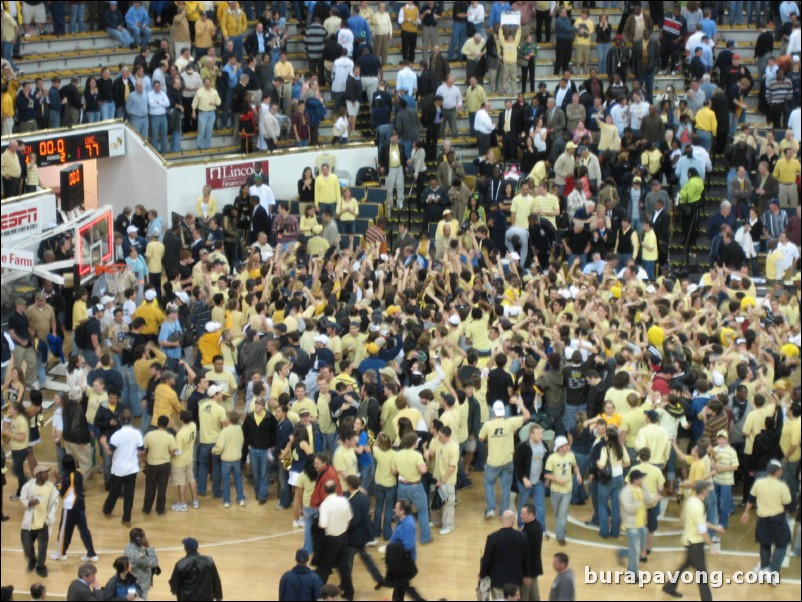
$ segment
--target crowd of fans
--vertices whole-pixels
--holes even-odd
[[[316,143],[328,81],[338,143],[351,136],[366,92],[389,201],[357,245],[354,228],[360,206],[336,176],[335,154],[304,170],[297,184],[302,216],[274,196],[260,168],[232,199],[206,186],[183,218],[167,219],[139,204],[115,219],[114,261],[128,268],[87,291],[40,282],[33,299],[19,298],[2,338],[4,429],[20,490],[35,470],[46,364],[64,362],[68,393],[54,395],[53,435],[60,464],[68,453],[86,479],[102,462],[108,515],[123,496],[123,523],[131,523],[137,469],[121,474],[113,459],[132,442],[147,448],[145,510],[207,511],[208,480],[223,509],[247,499],[288,511],[324,581],[342,559],[391,534],[394,510],[400,526],[415,505],[420,544],[460,528],[455,496],[482,472],[486,516],[510,527],[511,492],[516,492],[522,525],[535,521],[564,546],[569,508],[590,498],[601,538],[630,537],[629,562],[647,557],[667,499],[699,497],[713,536],[727,526],[738,490],[747,509],[755,502],[754,480],[781,478],[792,495],[774,514],[798,513],[800,407],[799,142],[799,106],[799,10],[774,2],[758,20],[777,17],[775,34],[759,23],[757,78],[718,37],[716,19],[740,24],[743,15],[717,11],[721,2],[690,3],[660,16],[629,2],[616,37],[604,15],[596,25],[587,11],[552,2],[522,3],[522,27],[500,26],[507,4],[455,2],[448,54],[438,46],[438,2],[372,4],[314,3],[304,18],[301,3],[291,3],[303,24],[310,64],[304,77],[286,61],[286,17],[270,10],[250,34],[244,25],[258,3],[224,3],[207,15],[193,2],[175,2],[175,14],[155,12],[162,25],[172,18],[174,48],[164,39],[151,59],[147,48],[113,81],[107,68],[89,89],[112,91],[102,102],[166,149],[166,138],[197,126],[199,148],[211,148],[212,129],[232,125],[244,148],[276,149],[283,127],[298,144]],[[77,87],[47,106],[41,81],[19,89],[11,65],[4,69],[3,128],[9,94],[22,132],[97,112],[83,106]],[[361,488],[375,503],[372,520],[346,553],[338,520],[317,526],[325,499]],[[686,251],[706,232],[711,260],[695,278],[668,263],[673,228],[681,230]],[[532,99],[537,43],[548,42],[553,18],[557,44],[556,74],[563,75],[552,94],[541,81]],[[539,574],[536,562],[498,573],[487,549],[481,572],[499,592],[508,582],[528,587]],[[479,153],[473,187],[459,159],[457,112],[466,110]],[[702,223],[715,155],[727,155],[726,200]],[[743,122],[754,84],[777,130],[760,133]],[[392,93],[380,72],[397,27],[404,57]],[[654,94],[654,74],[686,69],[692,78],[683,96],[670,89]],[[763,556],[765,545],[785,546],[791,533],[762,530],[758,508],[761,568],[777,570],[783,558]],[[408,203],[417,203],[425,226],[418,235],[387,218]],[[71,239],[44,242],[39,257],[45,262],[72,257]],[[2,156],[3,177],[22,179],[17,144]],[[494,114],[487,95],[524,89]],[[465,57],[468,85],[457,84],[449,62]],[[222,70],[215,64],[214,21],[223,34]],[[425,47],[420,74],[413,72],[419,30]],[[130,18],[145,38],[148,13]],[[632,510],[635,499],[652,500],[648,514]],[[773,57],[775,37],[794,54]],[[110,35],[126,44],[122,16]],[[594,35],[600,55],[595,68],[588,54]],[[111,1],[102,19],[123,11]],[[174,34],[188,22],[188,41]],[[166,494],[170,474],[177,496]],[[415,192],[405,195],[407,175]]]

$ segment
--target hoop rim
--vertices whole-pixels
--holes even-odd
[[[121,273],[125,271],[129,266],[125,263],[112,263],[114,264],[99,265],[95,266],[95,274],[99,275],[102,273]]]

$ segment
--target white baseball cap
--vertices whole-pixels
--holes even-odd
[[[448,323],[453,325],[456,326],[460,325],[461,321],[459,315],[455,314],[452,314],[448,319]]]
[[[147,301],[151,301],[155,299],[157,296],[156,291],[152,289],[150,289],[144,293],[144,297]]]
[[[329,337],[324,334],[320,334],[314,337],[314,342],[317,343],[321,343],[325,345],[329,345]]]
[[[554,449],[557,450],[562,447],[566,445],[568,445],[568,441],[566,437],[563,436],[559,436],[555,438],[554,443]]]
[[[496,417],[502,417],[506,415],[506,411],[504,403],[500,400],[494,402],[492,407],[493,413]]]

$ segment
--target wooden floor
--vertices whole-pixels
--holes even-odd
[[[163,572],[152,588],[150,600],[171,600],[168,582],[174,563],[184,555],[180,541],[189,535],[200,540],[201,553],[213,555],[221,574],[226,600],[276,600],[280,575],[294,565],[294,551],[302,545],[302,529],[292,529],[290,511],[277,512],[273,509],[274,491],[268,504],[260,507],[253,500],[252,489],[246,484],[247,507],[227,509],[209,497],[202,499],[202,508],[187,512],[145,517],[140,511],[145,483],[140,475],[134,504],[133,525],[144,529],[157,552]],[[479,563],[486,535],[498,528],[497,520],[484,521],[482,474],[474,474],[474,487],[459,493],[455,532],[443,538],[434,532],[434,543],[418,548],[419,575],[413,583],[426,599],[474,600]],[[1,557],[2,585],[14,584],[17,599],[28,599],[28,586],[37,581],[45,581],[50,598],[63,598],[85,551],[76,532],[67,562],[48,560],[49,577],[43,580],[26,572],[18,536],[23,512],[19,503],[7,501],[17,483],[9,467],[3,510],[12,518],[2,525]],[[614,542],[600,539],[596,533],[580,524],[590,516],[590,500],[586,506],[571,506],[570,516],[578,521],[568,525],[568,545],[561,549],[553,538],[543,544],[544,575],[539,581],[542,597],[546,600],[553,575],[551,556],[558,551],[566,551],[577,578],[577,600],[599,599],[598,585],[585,584],[585,567],[606,571],[622,570],[614,555],[615,546],[626,547],[625,536]],[[105,495],[99,474],[94,476],[86,488],[89,525],[100,560],[98,577],[103,584],[113,574],[112,563],[128,542],[127,529],[120,524],[121,499],[111,520],[103,518],[101,508]],[[749,571],[757,564],[757,548],[753,538],[753,524],[742,528],[739,508],[722,543],[722,554],[708,556],[708,568],[723,571],[723,579],[732,578],[735,571]],[[800,600],[800,558],[793,558],[781,574],[788,581],[776,588],[766,585],[726,585],[713,591],[714,599]],[[654,551],[643,570],[675,570],[682,558],[678,535],[657,537]],[[633,600],[668,600],[657,585],[620,585],[605,585],[605,596]],[[375,591],[368,573],[357,558],[354,568],[354,581],[358,600],[390,599],[391,590]],[[37,447],[37,457],[44,462],[56,461],[52,443]],[[679,586],[687,599],[699,599],[695,584]],[[660,524],[662,532],[677,532],[679,523],[669,520]],[[677,516],[678,505],[670,504],[667,516]],[[176,500],[175,488],[169,488],[168,505]],[[553,511],[548,507],[548,528],[553,529]],[[383,569],[375,547],[371,553]],[[45,428],[44,440],[49,442],[49,426]],[[57,535],[51,534],[51,552]]]

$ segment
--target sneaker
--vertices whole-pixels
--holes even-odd
[[[193,500],[192,505],[193,509],[197,509],[200,507],[200,503],[199,500]]]
[[[442,523],[438,522],[429,522],[429,527],[432,528],[441,527],[442,525]]]
[[[488,519],[496,517],[496,511],[494,510],[489,510],[485,512],[485,519]]]
[[[239,501],[239,506],[241,507],[245,507],[246,505],[246,501],[247,500],[243,499]]]
[[[171,505],[171,510],[174,512],[187,512],[188,508],[186,504],[176,503]]]
[[[721,541],[721,540],[719,536],[714,536],[711,538],[711,542],[714,543],[720,543]]]
[[[305,526],[305,522],[302,518],[298,520],[294,520],[293,519],[292,524],[294,528],[304,528]]]
[[[50,554],[50,559],[56,561],[64,561],[68,560],[68,558],[67,554],[61,555],[57,553],[59,552],[54,552]]]
[[[275,504],[274,509],[277,511],[284,511],[288,509],[288,508],[283,507],[280,503],[276,503],[278,504]]]
[[[374,539],[365,544],[366,547],[370,547],[377,546],[378,544],[378,540]]]
[[[378,553],[381,554],[385,554],[387,549],[387,546],[385,545],[377,548]]]
[[[441,530],[440,528],[439,534],[443,536],[447,535],[453,531],[453,529],[449,528],[442,528]]]
[[[230,503],[225,503],[224,502],[223,507],[226,509],[230,508]]]
[[[9,497],[9,500],[13,502],[19,501],[20,497],[21,496],[15,495],[13,495]]]
[[[81,557],[81,561],[84,562],[98,562],[100,558],[96,555],[91,556],[87,555],[85,555]]]

